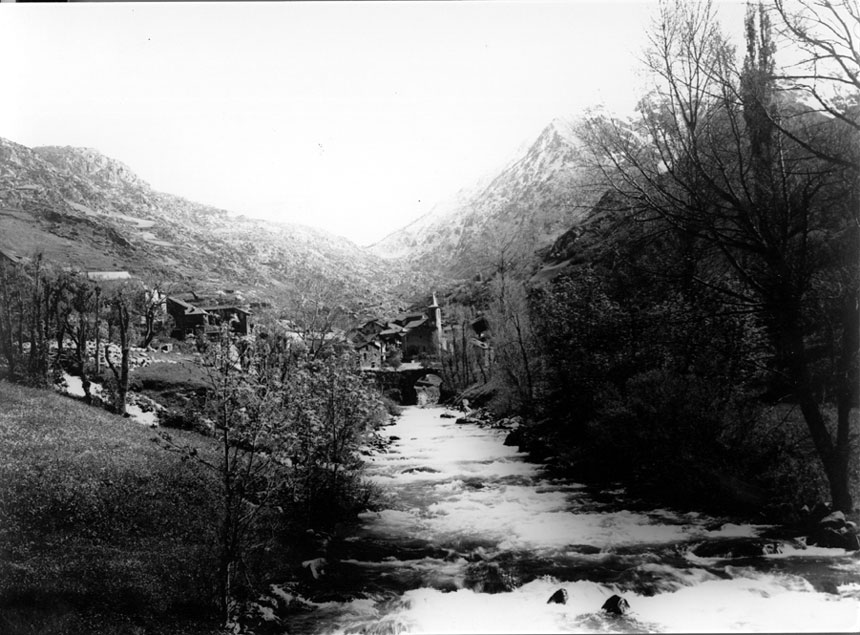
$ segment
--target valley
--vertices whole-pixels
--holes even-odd
[[[345,55],[325,46],[313,55],[287,55],[281,29],[253,44],[280,54],[218,59],[223,43],[191,50],[192,65],[153,92],[131,72],[115,85],[143,113],[163,102],[173,104],[160,126],[144,117],[126,124],[128,139],[154,138],[137,156],[162,180],[180,172],[190,191],[219,192],[229,210],[157,190],[117,158],[88,147],[22,144],[0,137],[0,452],[0,631],[5,635],[231,635],[567,632],[856,632],[860,624],[860,101],[855,6],[799,0],[799,13],[751,4],[732,31],[724,31],[710,3],[661,2],[644,39],[643,89],[628,111],[577,102],[570,119],[556,117],[497,169],[431,204],[425,195],[496,143],[486,121],[540,131],[553,91],[577,92],[555,66],[599,68],[621,29],[562,64],[528,65],[534,50],[584,37],[542,22],[528,48],[510,30],[496,45],[516,53],[505,65],[476,31],[463,39],[474,49],[460,60],[435,36],[421,59],[411,57],[417,32],[405,26],[383,60],[365,61],[371,31]],[[385,237],[368,247],[305,224],[250,217],[269,203],[312,224],[338,210],[344,232],[366,230],[370,213],[389,213]],[[472,87],[508,86],[520,63],[531,84],[477,110]],[[809,75],[794,76],[773,57],[784,49],[811,55]],[[165,46],[154,25],[131,57]],[[634,91],[615,74],[602,78],[615,89]],[[167,153],[179,148],[200,179]],[[837,99],[808,81],[846,89]],[[344,22],[335,37],[348,41],[357,31]],[[208,34],[195,23],[177,41]],[[210,63],[233,80],[205,78]],[[134,156],[141,142],[117,143]],[[430,210],[408,223],[409,210]]]

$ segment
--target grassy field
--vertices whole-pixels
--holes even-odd
[[[25,388],[0,381],[0,630],[3,635],[32,634],[189,634],[217,632],[213,619],[214,583],[212,578],[216,523],[218,516],[217,484],[192,462],[186,462],[152,443],[153,430],[48,391]],[[213,451],[205,438],[189,433],[184,437],[205,453]]]

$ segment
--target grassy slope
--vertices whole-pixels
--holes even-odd
[[[0,534],[0,633],[11,635],[18,633],[212,633],[214,629],[208,616],[212,594],[213,528],[218,515],[215,483],[194,465],[155,446],[153,430],[47,391],[24,388],[0,381]],[[186,438],[205,452],[211,451],[204,438],[190,434]]]

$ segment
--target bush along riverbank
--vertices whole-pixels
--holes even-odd
[[[792,506],[789,502],[769,500],[765,479],[757,481],[744,480],[711,464],[690,465],[681,458],[656,470],[650,461],[645,466],[630,462],[635,456],[629,443],[609,443],[607,438],[591,438],[580,446],[560,437],[557,425],[548,421],[534,422],[517,415],[499,418],[487,408],[471,409],[467,406],[463,415],[456,418],[456,423],[506,430],[504,443],[528,454],[530,460],[543,464],[549,477],[577,481],[590,486],[597,495],[610,504],[613,496],[605,493],[623,488],[624,506],[648,508],[660,503],[685,511],[698,511],[724,516],[736,520],[774,525],[758,539],[746,541],[744,547],[728,543],[725,549],[742,549],[749,556],[773,553],[781,540],[791,541],[793,545],[844,549],[848,551],[860,551],[860,512],[846,513],[834,509],[828,501],[814,500]]]

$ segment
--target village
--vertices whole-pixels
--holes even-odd
[[[274,318],[279,327],[279,335],[313,350],[333,345],[354,350],[361,371],[375,375],[394,372],[403,374],[392,393],[401,401],[423,404],[438,402],[443,381],[443,356],[453,353],[455,341],[469,347],[481,365],[487,366],[491,360],[490,326],[486,316],[480,314],[465,323],[446,322],[436,294],[432,293],[432,302],[423,308],[418,306],[387,316],[375,316],[347,324],[306,325],[282,315]],[[97,295],[127,285],[146,290],[147,302],[153,310],[149,318],[159,336],[144,347],[131,346],[131,367],[144,367],[152,361],[169,361],[175,346],[182,343],[184,350],[201,349],[210,341],[217,339],[224,325],[238,337],[255,337],[270,328],[271,320],[261,321],[256,319],[264,314],[272,315],[273,306],[270,302],[249,300],[240,290],[223,289],[206,292],[193,290],[164,292],[148,286],[142,279],[126,270],[87,270],[80,273],[95,285]],[[87,343],[87,353],[99,368],[102,360],[118,361],[120,355],[119,346],[110,342],[100,342],[97,330],[92,341]],[[0,258],[12,265],[20,265],[33,260],[8,249],[1,249]],[[68,266],[63,269],[71,274],[76,272]]]
[[[400,312],[390,317],[372,317],[345,329],[332,327],[324,331],[303,328],[288,318],[278,318],[282,335],[312,348],[327,345],[347,346],[357,353],[357,359],[362,371],[375,374],[396,372],[402,375],[394,384],[379,377],[378,382],[391,388],[401,403],[425,405],[439,402],[443,380],[443,356],[452,351],[454,341],[465,341],[487,364],[492,353],[489,337],[489,325],[485,316],[479,316],[465,325],[444,322],[442,309],[434,293],[429,306]],[[239,292],[224,290],[213,296],[203,296],[192,292],[165,296],[163,312],[173,320],[171,336],[178,340],[215,338],[223,325],[228,324],[233,332],[240,336],[251,336],[259,332],[259,325],[254,320],[254,309],[271,307],[262,303],[253,304],[245,301]]]

